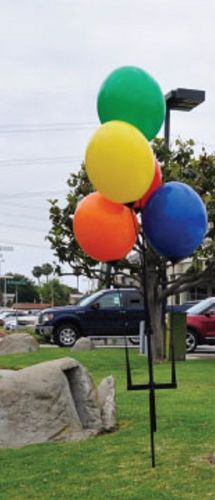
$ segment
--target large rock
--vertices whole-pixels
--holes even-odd
[[[94,349],[95,349],[95,344],[90,338],[84,337],[80,337],[76,342],[73,348],[71,349],[74,351],[88,351]]]
[[[107,397],[101,398],[91,376],[83,366],[74,359],[64,357],[64,359],[43,363],[11,373],[4,374],[0,380],[0,447],[16,447],[32,443],[37,443],[53,441],[65,441],[83,439],[106,430],[106,424],[104,425],[103,408],[106,403]]]
[[[34,337],[26,333],[13,333],[15,334],[10,334],[2,338],[1,342],[0,343],[0,355],[14,353],[20,353],[37,351],[39,349],[39,345],[38,343],[34,338]]]
[[[102,422],[103,426],[106,431],[113,431],[116,427],[116,415],[115,392],[115,384],[113,376],[109,376],[102,380],[102,381],[98,387],[98,402],[101,410],[101,414]]]

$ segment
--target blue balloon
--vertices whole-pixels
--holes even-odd
[[[207,213],[206,208],[199,195],[189,186],[183,183],[173,181],[162,185],[152,196],[142,211],[143,223],[143,228],[147,239],[156,252],[163,256],[167,257],[171,260],[180,259],[190,256],[199,247],[203,240],[207,230]]]

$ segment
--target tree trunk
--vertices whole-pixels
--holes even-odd
[[[162,318],[162,305],[160,301],[155,301],[152,308],[150,308],[151,318],[152,332],[152,349],[153,359],[157,361],[163,360],[165,356],[164,353],[164,330]]]
[[[150,317],[152,333],[151,342],[152,340],[152,349],[153,359],[157,361],[164,359],[164,329],[162,309],[162,287],[158,279],[158,273],[156,269],[154,259],[147,258],[147,276],[146,291],[148,295],[148,305]]]

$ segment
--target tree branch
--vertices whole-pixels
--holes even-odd
[[[194,270],[192,274],[191,275],[189,270],[185,273],[179,278],[169,286],[167,284],[167,288],[164,293],[164,297],[166,297],[172,295],[177,292],[178,293],[188,290],[191,286],[195,286],[199,284],[208,280],[211,280],[211,275],[215,270],[215,262],[213,261],[209,263],[208,264],[207,268],[203,271],[195,272]]]

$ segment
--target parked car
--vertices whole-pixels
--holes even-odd
[[[11,315],[11,313],[15,312],[11,309],[3,309],[5,310],[1,310],[0,313],[0,325],[3,326],[4,324],[5,319]]]
[[[119,289],[110,289],[102,290],[91,295],[82,298],[73,306],[56,307],[43,310],[38,319],[36,326],[36,332],[44,338],[64,347],[72,347],[80,335],[97,337],[106,336],[127,336],[136,345],[139,341],[139,327],[140,321],[144,320],[144,304],[142,295],[137,289],[127,288],[121,288]],[[215,345],[215,298],[212,297],[196,303],[190,308],[190,302],[177,306],[167,306],[167,312],[171,313],[176,312],[181,312],[186,313],[187,328],[186,349],[187,352],[193,352],[198,344],[210,344]]]
[[[139,322],[144,319],[144,314],[143,297],[137,289],[131,288],[121,288],[119,289],[110,289],[102,290],[91,295],[83,297],[73,306],[55,307],[44,310],[39,317],[36,327],[36,332],[48,340],[52,339],[56,344],[66,347],[72,347],[80,336],[93,336],[99,338],[103,336],[127,336],[132,340],[139,335]]]
[[[187,310],[186,313],[187,332],[186,343],[186,351],[189,353],[194,352],[197,346],[202,344],[209,345],[215,345],[215,297],[211,297],[201,301]]]
[[[6,330],[14,330],[17,328],[22,327],[35,326],[38,320],[39,313],[33,313],[30,311],[14,311],[4,319],[3,325]]]

